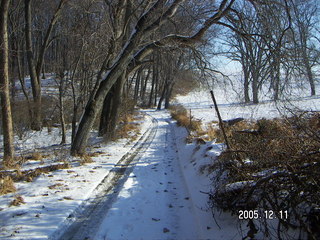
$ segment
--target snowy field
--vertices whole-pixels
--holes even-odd
[[[247,104],[241,103],[237,94],[233,91],[228,92],[221,87],[218,87],[213,90],[219,109],[222,119],[225,120],[241,117],[250,120],[254,120],[264,118],[270,119],[280,117],[288,114],[292,110],[315,111],[320,111],[320,96],[318,95],[311,97],[308,96],[308,91],[304,89],[293,91],[290,96],[285,99],[287,100],[282,100],[275,102],[268,100],[263,100],[258,104]],[[185,96],[180,96],[176,97],[176,103],[181,104],[188,110],[191,110],[191,114],[195,117],[202,120],[205,124],[211,121],[217,121],[218,119],[213,106],[213,102],[210,93],[210,88],[204,87],[194,91]]]

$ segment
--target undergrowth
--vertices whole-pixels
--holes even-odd
[[[193,139],[198,138],[203,135],[206,134],[202,129],[202,124],[201,120],[195,118],[181,105],[175,105],[170,107],[170,111],[171,115],[172,118],[177,121],[177,125],[180,126],[185,127],[188,131],[189,135],[187,139],[187,142],[192,142]]]
[[[14,192],[16,191],[16,189],[14,185],[14,182],[10,176],[5,176],[0,178],[0,195],[2,195]]]
[[[269,120],[263,119],[254,123],[245,121],[226,128],[231,150],[225,150],[211,167],[214,173],[213,186],[210,196],[212,208],[217,208],[237,214],[239,210],[273,210],[278,219],[278,225],[275,227],[264,218],[249,221],[250,233],[263,232],[265,236],[269,237],[273,234],[279,239],[291,239],[287,232],[289,228],[298,230],[307,234],[309,239],[320,239],[320,232],[318,227],[320,223],[320,181],[319,177],[320,167],[320,114],[310,113],[303,113],[290,118]],[[288,211],[288,218],[280,218],[280,211]]]

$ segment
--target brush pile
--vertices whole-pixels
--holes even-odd
[[[275,228],[265,216],[257,219],[246,219],[250,222],[251,232],[262,231],[268,237],[272,231],[271,226],[278,239],[288,238],[287,229],[292,228],[307,234],[308,239],[320,239],[320,231],[318,227],[320,222],[320,113],[303,112],[287,119],[260,120],[254,123],[243,121],[227,128],[231,150],[224,151],[212,167],[215,176],[213,189],[210,195],[211,207],[238,214],[240,210],[258,210],[262,212],[271,209],[278,221]],[[287,211],[287,216],[283,216],[283,211]]]

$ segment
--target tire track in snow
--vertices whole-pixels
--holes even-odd
[[[170,115],[166,112],[160,111],[156,111],[151,114],[158,120],[158,130],[155,138],[136,166],[122,189],[117,200],[107,214],[97,233],[93,238],[97,240],[140,239],[199,239],[198,236],[197,224],[195,224],[190,197],[184,183],[178,161],[177,147],[174,144],[174,139],[169,124]]]
[[[158,121],[154,118],[147,114],[152,120],[152,126],[143,135],[138,141],[130,150],[130,151],[123,156],[115,166],[97,187],[94,192],[97,192],[91,198],[83,202],[75,212],[69,216],[69,220],[63,223],[63,226],[54,233],[50,239],[73,240],[71,239],[79,240],[92,239],[100,225],[101,222],[116,199],[121,189],[128,178],[134,167],[141,157],[142,153],[149,147],[156,135],[158,126]]]

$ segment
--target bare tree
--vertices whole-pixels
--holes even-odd
[[[96,91],[95,90],[87,104],[78,127],[76,135],[71,148],[71,153],[74,155],[83,153],[87,144],[90,131],[96,118],[102,107],[104,99],[114,84],[119,78],[128,65],[133,65],[140,62],[147,56],[151,54],[158,47],[172,44],[176,44],[184,47],[195,44],[199,41],[210,27],[221,19],[230,9],[235,0],[223,0],[220,4],[217,9],[210,17],[206,18],[201,26],[193,35],[185,36],[171,34],[164,36],[157,40],[142,42],[162,25],[166,23],[169,19],[173,17],[179,8],[183,1],[184,0],[175,0],[167,7],[164,2],[159,0],[154,2],[154,4],[146,9],[138,19],[134,25],[134,29],[127,40],[112,66],[100,83]]]
[[[296,32],[293,39],[295,44],[293,46],[299,51],[294,51],[297,53],[295,59],[296,63],[301,64],[303,67],[301,72],[307,77],[310,86],[310,90],[311,96],[316,95],[315,82],[314,75],[312,70],[314,61],[312,56],[315,52],[312,46],[312,32],[315,27],[318,23],[316,19],[317,18],[318,10],[317,2],[310,0],[306,1],[294,1],[291,8],[293,11],[293,21],[294,29]]]
[[[292,27],[290,11],[288,1],[284,0],[279,0],[266,3],[259,1],[253,1],[254,5],[248,5],[246,1],[240,1],[228,15],[226,22],[220,24],[229,28],[233,34],[228,35],[226,40],[227,44],[232,50],[226,54],[228,57],[239,62],[242,66],[243,74],[244,97],[246,102],[250,101],[249,87],[251,84],[252,99],[253,103],[259,103],[259,90],[264,86],[269,85],[270,93],[273,93],[273,99],[278,100],[285,84],[283,81],[284,77],[281,72],[285,63],[288,62],[287,50],[288,44],[288,36]]]
[[[62,9],[67,0],[60,0],[60,1],[52,17],[46,30],[45,35],[38,53],[37,57],[35,56],[35,52],[33,48],[32,29],[32,5],[31,7],[32,0],[25,0],[25,28],[26,46],[26,50],[28,63],[31,82],[33,99],[34,103],[32,121],[32,126],[31,126],[33,130],[41,130],[42,121],[41,112],[41,77],[40,77],[43,66],[44,59],[45,53],[50,43],[50,37],[54,27],[57,21],[60,16]]]
[[[266,78],[267,54],[266,49],[266,45],[263,38],[262,22],[258,18],[256,9],[252,6],[243,1],[242,4],[238,4],[234,7],[233,12],[228,15],[227,19],[232,31],[227,35],[226,44],[232,49],[225,54],[233,60],[237,61],[241,64],[243,72],[243,85],[245,102],[250,102],[250,95],[249,90],[251,84],[251,94],[253,103],[259,103],[259,91]]]

